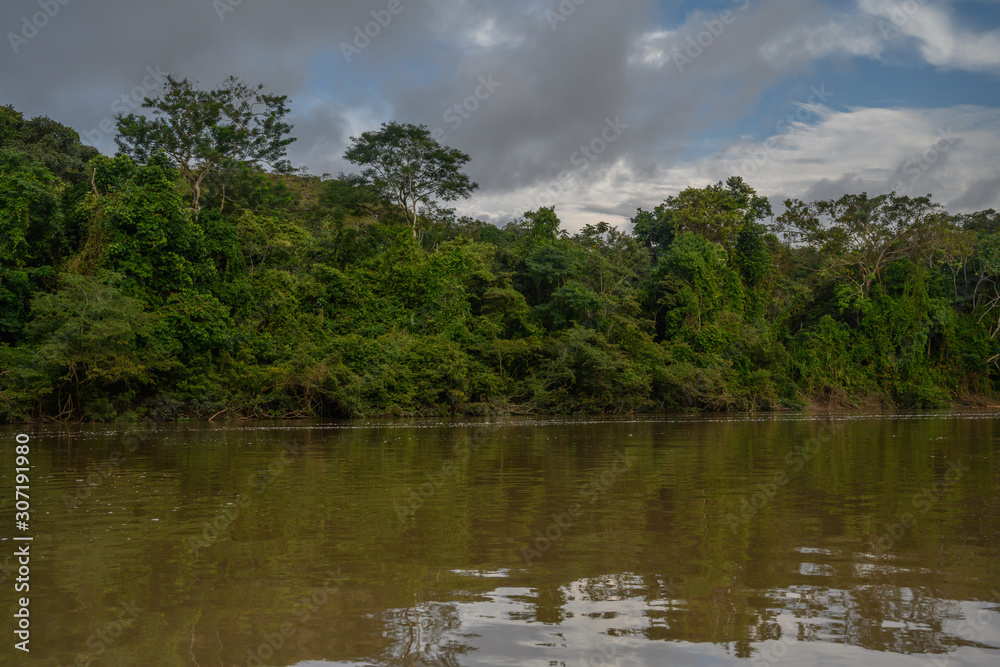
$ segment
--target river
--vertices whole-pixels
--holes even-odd
[[[931,413],[649,416],[615,419],[536,418],[87,426],[4,427],[1,487],[4,525],[14,526],[14,434],[31,435],[31,653],[13,650],[14,528],[0,531],[5,628],[0,660],[12,665],[232,666],[493,665],[853,665],[920,667],[1000,664],[1000,415],[979,410]]]

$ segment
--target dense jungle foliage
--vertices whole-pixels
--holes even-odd
[[[124,152],[109,158],[80,143],[77,132],[47,118],[26,119],[11,107],[0,107],[0,418],[7,421],[395,415],[789,409],[820,403],[942,407],[957,401],[988,401],[998,388],[1000,344],[1000,216],[994,210],[951,216],[928,198],[851,194],[834,201],[786,202],[786,212],[775,218],[767,201],[740,179],[682,191],[654,208],[637,212],[629,232],[602,223],[568,234],[551,207],[530,211],[501,228],[432,206],[417,216],[359,177],[321,178],[261,167],[257,155],[219,152],[213,168],[198,172],[162,151]],[[123,119],[119,131],[146,132]]]

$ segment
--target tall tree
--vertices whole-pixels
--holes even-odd
[[[168,75],[164,93],[156,98],[145,98],[143,108],[150,110],[152,117],[132,113],[117,116],[118,136],[116,140],[120,151],[145,164],[156,152],[163,152],[169,157],[193,191],[192,209],[199,211],[203,184],[209,174],[236,163],[251,165],[266,165],[279,172],[291,172],[291,165],[284,159],[286,147],[296,139],[285,136],[293,129],[284,119],[289,110],[287,96],[265,94],[263,84],[252,86],[230,75],[220,88],[209,91],[197,89],[194,83],[186,79],[178,80]]]
[[[933,251],[953,230],[953,226],[939,206],[928,197],[899,196],[893,193],[870,197],[866,193],[845,195],[839,199],[818,201],[808,205],[798,200],[786,200],[786,211],[778,219],[777,231],[793,243],[803,243],[819,252],[824,270],[832,277],[850,286],[846,295],[868,297],[871,287],[888,265],[901,258],[910,257],[917,259],[929,251]]]
[[[640,209],[632,220],[635,235],[648,247],[661,254],[678,234],[689,231],[720,244],[729,251],[733,249],[739,235],[746,226],[755,224],[773,214],[767,199],[758,195],[741,177],[734,176],[723,182],[701,188],[690,187],[683,190],[676,196],[669,197],[651,212]]]
[[[479,186],[460,170],[470,159],[468,155],[457,150],[442,146],[432,137],[425,125],[383,123],[380,130],[365,132],[359,137],[351,137],[352,144],[345,153],[345,159],[355,164],[367,166],[360,174],[364,182],[374,187],[381,196],[401,207],[416,238],[419,207],[434,208],[437,200],[450,201],[467,197]]]

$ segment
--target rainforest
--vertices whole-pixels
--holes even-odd
[[[458,215],[445,205],[475,190],[461,166],[477,159],[439,145],[422,126],[390,123],[357,139],[346,157],[365,169],[356,174],[315,176],[281,161],[292,128],[282,122],[285,98],[257,97],[271,115],[238,116],[255,89],[229,81],[230,107],[173,79],[164,99],[146,101],[153,115],[118,117],[120,153],[112,158],[82,144],[76,131],[46,117],[29,119],[11,107],[0,107],[0,417],[5,421],[99,421],[512,414],[598,414],[680,411],[796,410],[815,406],[932,408],[994,402],[1000,379],[1000,216],[993,210],[950,214],[929,195],[846,193],[839,199],[785,202],[780,214],[741,177],[687,189],[637,210],[628,227],[593,224],[568,232],[554,207],[540,207],[500,226]],[[179,138],[168,114],[215,100],[216,121]],[[424,191],[393,187],[415,159],[430,182]]]

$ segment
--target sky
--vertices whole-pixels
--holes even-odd
[[[650,209],[687,186],[703,186],[738,174],[778,207],[787,197],[813,201],[850,193],[931,195],[953,213],[1000,207],[1000,0],[493,0],[366,0],[349,2],[238,0],[173,0],[169,3],[108,0],[4,0],[0,7],[0,104],[9,104],[27,116],[48,116],[79,131],[84,142],[114,154],[113,117],[158,94],[166,73],[213,89],[231,74],[291,99],[292,163],[318,176],[358,170],[342,158],[351,138],[393,120],[426,125],[440,142],[470,154],[467,172],[481,187],[470,199],[454,203],[458,213],[502,224],[530,210],[552,205],[569,231],[601,220],[625,226],[639,207]]]

